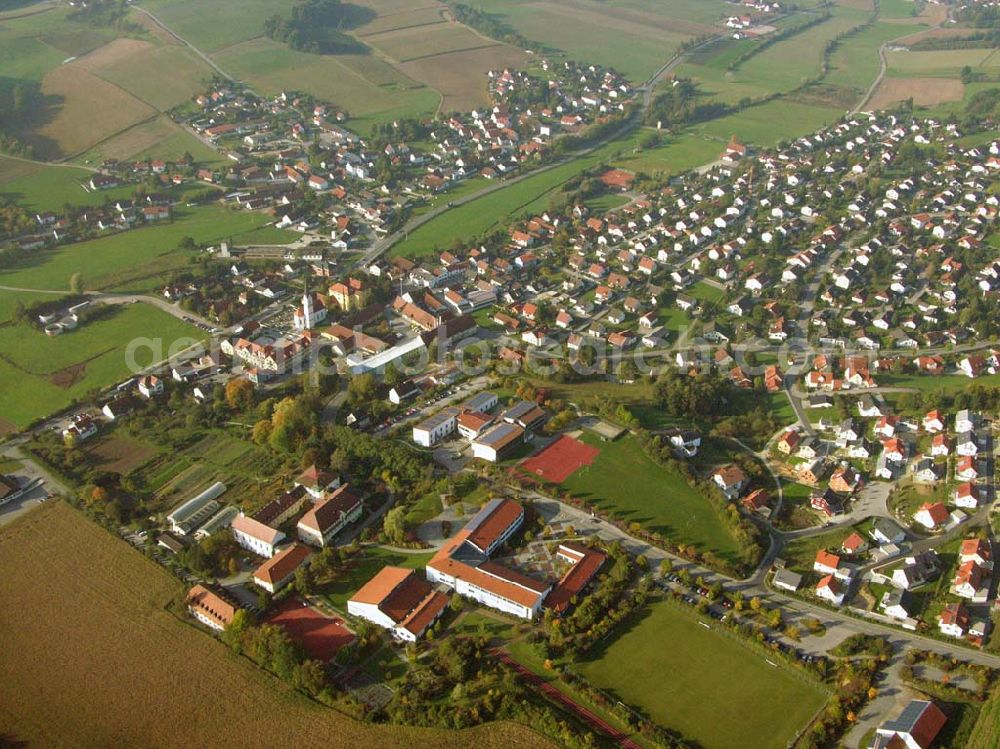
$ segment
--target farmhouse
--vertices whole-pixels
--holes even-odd
[[[949,516],[947,508],[941,503],[924,503],[914,515],[914,520],[927,528],[932,530],[938,527],[947,521]]]
[[[202,585],[196,585],[189,592],[186,598],[187,609],[198,621],[215,630],[221,631],[231,624],[237,610],[236,607],[208,588]]]
[[[712,474],[713,480],[727,498],[732,500],[739,496],[740,492],[747,482],[747,478],[743,471],[733,463],[719,468]]]
[[[320,500],[302,516],[297,525],[298,538],[305,543],[321,547],[328,545],[335,535],[361,516],[363,509],[363,502],[349,490],[349,485],[344,485],[324,499]]]
[[[253,574],[253,580],[255,584],[272,594],[276,593],[291,581],[300,565],[307,560],[311,553],[310,549],[303,545],[296,543],[279,552],[256,569]]]
[[[419,577],[415,571],[387,565],[362,587],[347,603],[348,613],[364,619],[391,631],[396,639],[408,642],[416,642],[442,614],[448,602],[448,596],[435,590],[430,582]]]

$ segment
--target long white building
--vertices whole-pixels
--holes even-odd
[[[552,586],[489,560],[490,554],[506,542],[524,522],[524,510],[519,504],[507,499],[495,499],[488,503],[460,532],[441,548],[426,567],[428,581],[451,587],[460,595],[496,609],[529,620],[537,616]]]

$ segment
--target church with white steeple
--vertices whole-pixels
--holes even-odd
[[[327,315],[327,310],[322,300],[310,292],[306,282],[300,306],[293,313],[293,326],[295,330],[300,331],[309,330],[326,319]]]

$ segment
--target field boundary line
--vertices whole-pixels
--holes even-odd
[[[432,58],[446,56],[452,54],[457,54],[500,46],[504,46],[503,43],[490,39],[490,43],[478,46],[455,49],[441,52],[437,52],[410,58],[400,60],[398,64],[404,64],[410,62],[414,62]]]

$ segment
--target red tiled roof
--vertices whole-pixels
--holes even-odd
[[[254,578],[275,586],[279,584],[295,572],[300,565],[310,556],[311,552],[309,548],[297,543],[284,549],[258,567],[254,572]]]
[[[507,499],[502,499],[486,517],[482,518],[478,524],[469,534],[467,539],[478,548],[484,551],[512,525],[521,516],[523,509],[514,501]]]
[[[571,552],[567,554],[578,559],[563,576],[546,600],[546,605],[559,613],[568,607],[573,596],[581,592],[597,573],[606,561],[607,555],[602,551],[571,542],[567,542],[560,545],[560,552]]]
[[[346,484],[339,488],[328,497],[318,502],[300,519],[299,524],[316,531],[322,533],[328,528],[340,521],[341,515],[349,513],[362,501],[349,490]]]
[[[840,557],[821,549],[817,553],[815,559],[816,563],[831,569],[838,569],[840,565]]]
[[[218,595],[202,585],[196,585],[189,591],[186,600],[188,606],[197,610],[203,615],[224,627],[231,623],[235,615],[237,608],[223,599]]]

